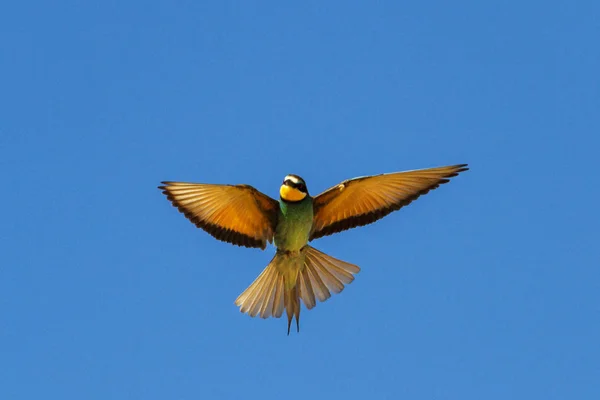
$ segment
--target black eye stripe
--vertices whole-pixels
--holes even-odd
[[[306,186],[302,181],[296,182],[294,180],[290,179],[284,179],[283,184],[284,185],[297,189],[303,192],[307,192]]]

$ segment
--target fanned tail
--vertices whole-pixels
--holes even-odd
[[[300,299],[309,310],[316,306],[316,300],[322,302],[328,299],[332,293],[339,293],[344,289],[344,285],[351,283],[354,279],[353,275],[361,271],[358,266],[334,258],[308,245],[297,252],[278,251],[267,267],[245,291],[236,299],[235,304],[240,307],[240,311],[254,317],[258,315],[262,318],[274,317],[280,318],[285,307],[288,321],[288,336],[292,320],[295,316],[298,331],[299,331]]]

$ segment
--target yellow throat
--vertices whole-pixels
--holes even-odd
[[[284,185],[283,184],[280,188],[280,195],[282,199],[288,201],[292,202],[299,201],[305,198],[306,197],[306,193],[304,193],[297,189],[290,186]]]

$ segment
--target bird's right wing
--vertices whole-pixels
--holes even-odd
[[[162,182],[164,186],[158,186],[167,197],[190,221],[216,238],[239,246],[265,248],[267,241],[272,242],[276,227],[279,205],[277,201],[248,185],[225,185],[171,182]]]

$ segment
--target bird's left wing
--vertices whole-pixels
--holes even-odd
[[[164,186],[158,186],[167,197],[190,221],[216,238],[239,246],[265,248],[267,241],[272,242],[276,226],[279,205],[277,201],[248,185],[228,185],[206,184],[175,182],[162,182]]]
[[[323,192],[314,199],[314,220],[310,240],[359,226],[369,224],[410,203],[422,195],[449,181],[449,177],[454,177],[459,173],[468,169],[466,164],[401,172],[356,178],[345,181]]]

